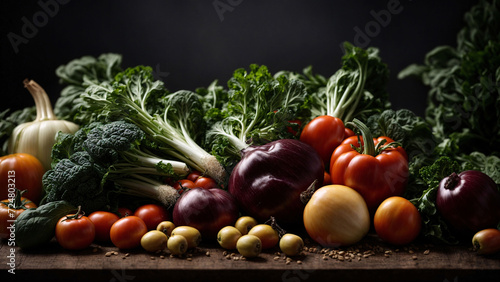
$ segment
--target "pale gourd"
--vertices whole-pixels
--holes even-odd
[[[24,84],[32,96],[35,102],[37,115],[34,121],[21,124],[14,129],[9,140],[8,149],[8,153],[27,153],[36,157],[43,165],[45,170],[51,169],[51,152],[58,132],[69,133],[74,133],[79,129],[78,125],[72,122],[63,120],[58,120],[53,111],[49,97],[43,88],[33,80],[25,79]]]

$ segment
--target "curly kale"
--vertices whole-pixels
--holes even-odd
[[[65,200],[76,206],[80,205],[88,212],[97,209],[107,209],[117,206],[119,195],[131,195],[156,200],[168,206],[172,205],[178,197],[177,191],[173,188],[160,182],[160,178],[170,177],[179,178],[185,176],[189,171],[185,163],[167,159],[153,153],[154,146],[145,140],[145,133],[135,125],[121,120],[109,123],[102,123],[96,122],[83,127],[74,134],[58,134],[52,153],[54,159],[53,168],[45,174],[43,183],[47,193],[46,202]]]
[[[43,185],[46,192],[43,202],[50,202],[64,200],[76,206],[80,205],[87,212],[91,212],[97,210],[109,210],[111,204],[105,189],[101,182],[107,170],[95,163],[86,151],[82,151],[73,153],[69,158],[60,160],[53,168],[45,173],[42,180]]]

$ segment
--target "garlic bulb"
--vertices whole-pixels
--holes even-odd
[[[55,137],[58,132],[71,133],[75,133],[80,127],[75,123],[63,120],[58,120],[53,111],[49,97],[43,88],[33,80],[23,80],[25,86],[33,97],[36,107],[37,116],[34,121],[21,124],[14,129],[9,140],[8,149],[9,153],[27,153],[36,157],[43,165],[46,171],[51,169],[51,154],[52,148],[55,142]]]

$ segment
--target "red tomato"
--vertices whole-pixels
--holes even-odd
[[[320,156],[323,161],[326,169],[330,164],[330,159],[333,152],[338,145],[343,141],[344,137],[345,126],[341,119],[327,115],[323,115],[315,118],[308,123],[306,125],[302,131],[299,140],[313,147]]]
[[[397,196],[387,198],[379,205],[374,216],[374,227],[376,232],[381,239],[389,243],[397,245],[404,245],[413,241],[419,234],[421,227],[421,217],[418,210],[411,202],[404,198]]]
[[[129,216],[134,214],[134,213],[131,209],[124,207],[120,207],[119,209],[118,207],[118,212],[120,216],[120,217],[124,217]]]
[[[133,215],[142,219],[146,225],[149,230],[156,230],[158,224],[164,221],[170,220],[169,213],[165,207],[157,204],[146,204],[136,209]]]
[[[194,170],[185,178],[188,180],[192,181],[193,183],[200,177],[204,175],[199,171]]]
[[[24,153],[16,153],[0,157],[0,199],[14,198],[15,189],[23,190],[27,190],[23,196],[31,200],[37,205],[41,199],[43,191],[42,184],[42,178],[45,172],[43,166],[39,160],[32,155]]]
[[[10,222],[10,220],[14,220],[23,212],[27,209],[31,208],[35,208],[38,206],[25,197],[21,197],[22,193],[23,192],[17,191],[16,195],[12,200],[12,198],[4,200],[0,202],[0,238],[5,239],[14,236],[13,239],[15,239],[15,229],[8,229],[12,226],[16,227],[13,222]]]
[[[205,189],[218,188],[217,182],[213,179],[211,177],[201,176],[194,182],[195,187],[199,187]]]
[[[354,189],[362,195],[366,202],[371,214],[373,214],[382,201],[391,196],[398,196],[402,195],[406,187],[409,175],[407,154],[401,146],[394,148],[387,148],[379,151],[375,150],[369,154],[364,152],[357,152],[353,147],[360,148],[357,135],[347,138],[336,148],[331,157],[330,172],[332,183],[337,184],[345,185]],[[388,144],[395,141],[388,137],[382,136],[377,138],[371,138],[374,147],[385,139],[387,145]],[[363,137],[360,137],[361,143],[366,149]]]
[[[354,136],[356,135],[352,129],[346,127],[344,131],[344,139],[348,138],[349,137]]]
[[[62,217],[57,223],[55,232],[55,236],[59,244],[64,248],[70,250],[80,250],[85,248],[89,246],[94,241],[95,237],[95,227],[91,220],[87,216],[83,216],[79,210],[76,214],[72,214]]]
[[[120,219],[113,224],[110,230],[110,238],[113,244],[117,247],[121,249],[130,249],[134,248],[139,247],[142,236],[148,232],[147,226],[142,219],[136,216],[128,216]]]
[[[324,173],[323,187],[324,186],[332,184],[331,179],[331,178],[330,174],[326,171]],[[318,186],[317,188],[319,188]]]
[[[180,179],[182,180],[178,180],[173,186],[173,188],[177,190],[179,194],[181,194],[187,189],[192,189],[196,187],[193,181],[186,179]]]
[[[88,217],[93,223],[96,229],[95,240],[101,242],[110,242],[110,231],[111,227],[120,217],[113,213],[105,211],[98,211],[91,213]]]

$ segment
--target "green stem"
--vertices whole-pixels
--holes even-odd
[[[374,143],[372,134],[368,127],[358,119],[354,118],[353,121],[348,123],[348,124],[352,124],[356,127],[358,128],[361,133],[363,141],[363,146],[361,143],[360,146],[362,154],[370,155],[372,156],[376,156],[375,144]]]

